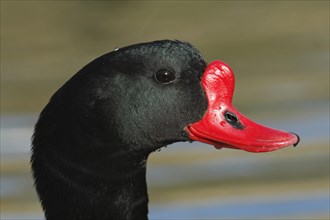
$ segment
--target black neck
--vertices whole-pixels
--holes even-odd
[[[53,152],[44,153],[34,152],[32,164],[37,188],[45,213],[47,219],[94,219],[103,220],[107,219],[126,220],[140,220],[147,219],[148,209],[148,199],[146,181],[146,161],[148,156],[134,154],[134,152],[123,152],[108,156],[100,156],[92,162],[88,162],[83,160],[72,162],[71,158],[66,160],[64,155],[57,155]]]

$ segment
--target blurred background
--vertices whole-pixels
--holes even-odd
[[[216,150],[211,146],[195,143],[180,143],[171,145],[153,154],[149,160],[147,173],[150,201],[150,219],[211,219],[329,219],[329,1],[1,1],[1,215],[1,219],[43,219],[43,214],[33,187],[29,164],[30,138],[39,113],[56,90],[77,71],[93,59],[118,47],[160,39],[178,39],[188,41],[197,47],[208,62],[217,59],[223,60],[233,68],[236,78],[234,104],[243,113],[254,120],[272,127],[292,131],[299,134],[302,140],[297,148],[291,147],[265,154],[256,154],[230,149]]]

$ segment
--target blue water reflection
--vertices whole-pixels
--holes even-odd
[[[243,181],[249,178],[255,179],[266,176],[270,172],[283,178],[291,178],[299,184],[300,179],[303,182],[315,177],[324,182],[324,178],[329,178],[329,124],[329,102],[325,101],[312,106],[314,110],[304,108],[306,112],[313,112],[312,117],[303,118],[297,117],[289,120],[273,121],[272,120],[260,122],[275,127],[297,132],[302,138],[302,145],[296,149],[300,154],[291,158],[274,157],[270,154],[264,154],[256,160],[255,154],[247,154],[226,158],[227,157],[212,158],[192,162],[182,163],[178,166],[170,163],[148,165],[148,185],[152,188],[158,188],[161,192],[163,187],[170,187],[187,183],[204,181],[209,182],[238,180]],[[251,193],[240,197],[236,195],[225,198],[221,196],[209,198],[196,198],[192,200],[157,203],[151,200],[150,205],[150,219],[203,219],[207,218],[224,219],[240,219],[291,218],[312,218],[316,216],[329,217],[329,188],[320,188],[316,185],[311,187],[298,189],[291,193],[273,191],[266,195],[262,193],[255,194]],[[33,132],[33,125],[37,119],[36,115],[14,115],[10,116],[1,116],[1,166],[17,161],[24,161],[28,165],[30,148],[30,139]],[[33,187],[33,182],[28,167],[24,171],[5,175],[1,174],[1,199],[16,200],[24,199],[38,204]],[[184,153],[188,149],[197,151],[205,148],[199,144],[180,143],[162,150],[161,154],[172,155]],[[29,217],[36,219],[44,218],[40,208],[37,213],[12,213],[5,210],[1,214],[1,218],[22,219]],[[308,148],[314,148],[316,143],[321,143],[318,149],[300,153]],[[206,148],[215,151],[211,146]],[[191,196],[195,195],[192,189]]]
[[[311,193],[292,194],[264,196],[258,196],[249,198],[245,197],[229,201],[218,200],[210,201],[198,201],[198,203],[189,203],[184,205],[181,203],[162,206],[152,205],[149,214],[150,219],[264,219],[273,218],[271,219],[288,218],[291,216],[297,219],[297,216],[305,219],[314,215],[329,215],[329,191],[319,191]]]

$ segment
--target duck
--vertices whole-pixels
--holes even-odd
[[[219,60],[207,63],[197,49],[188,42],[176,40],[158,40],[153,42],[140,43],[116,49],[91,61],[58,89],[41,112],[35,127],[32,139],[31,156],[31,164],[35,187],[46,219],[50,220],[59,219],[104,220],[108,219],[119,220],[141,220],[148,219],[148,196],[146,178],[146,166],[149,155],[165,146],[176,142],[197,141],[212,145],[217,149],[226,148],[240,149],[251,152],[267,152],[298,144],[299,136],[290,132],[270,128],[254,122],[243,115],[231,104],[234,90],[234,79],[233,70],[225,63]]]

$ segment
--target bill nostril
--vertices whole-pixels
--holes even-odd
[[[236,116],[232,113],[228,112],[226,112],[225,115],[226,120],[231,123],[233,124],[237,124],[238,120]]]
[[[238,118],[234,113],[227,111],[224,114],[225,120],[235,128],[240,129],[240,130],[244,129],[245,126],[243,126]]]

